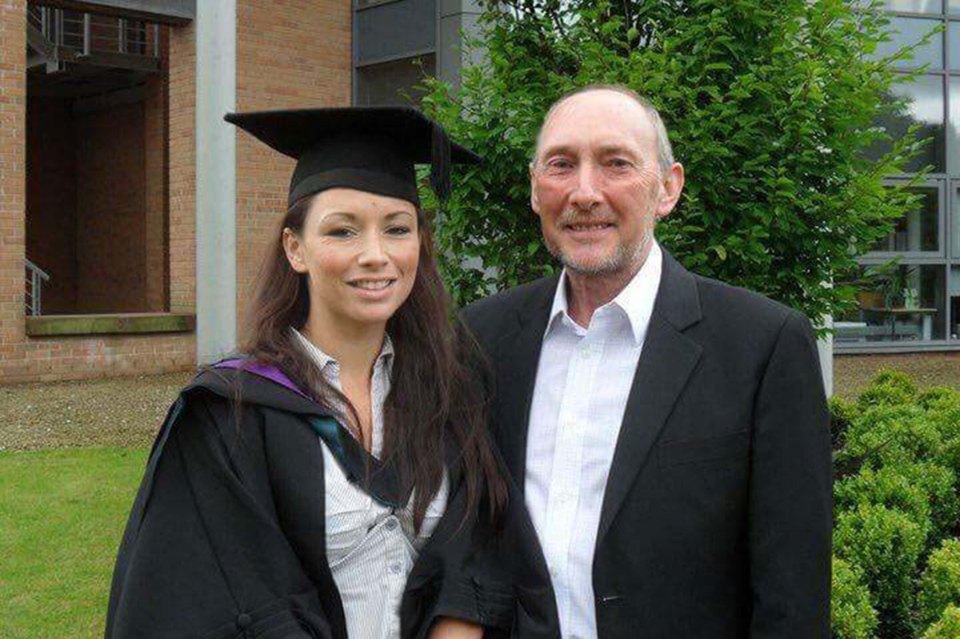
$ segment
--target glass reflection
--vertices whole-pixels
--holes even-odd
[[[951,269],[951,290],[950,294],[951,314],[951,321],[950,338],[954,340],[960,339],[960,266],[953,266]]]
[[[950,256],[956,260],[960,260],[960,191],[958,191],[957,196],[954,201],[952,219],[952,231],[950,249]]]
[[[960,21],[951,21],[948,26],[949,38],[948,65],[950,69],[960,69]]]
[[[919,187],[911,190],[920,193],[921,197],[915,208],[898,221],[896,226],[889,236],[877,243],[873,250],[888,252],[939,252],[940,248],[939,239],[939,223],[938,200],[939,190],[935,187]]]
[[[890,39],[878,45],[876,57],[883,58],[892,55],[904,47],[915,44],[941,24],[941,21],[922,18],[892,16],[887,27],[890,33]],[[911,52],[912,57],[898,62],[897,66],[908,67],[916,67],[927,65],[932,69],[943,68],[943,32],[930,35],[930,40],[926,43],[919,46]]]
[[[945,145],[943,80],[938,76],[920,76],[911,82],[894,85],[892,91],[894,95],[907,98],[908,102],[895,113],[885,115],[877,123],[886,129],[891,138],[895,140],[904,136],[911,125],[919,124],[918,137],[928,141],[918,156],[905,166],[906,172],[914,172],[927,165],[932,165],[934,173],[943,173],[945,168]],[[868,157],[877,157],[889,149],[889,144],[878,144],[868,152]]]
[[[946,268],[942,265],[894,265],[865,266],[861,268],[861,280],[858,284],[860,291],[857,295],[859,308],[845,315],[834,324],[836,342],[849,344],[875,342],[926,341],[946,339]]]
[[[940,13],[942,10],[942,0],[886,0],[886,4],[888,9],[896,11],[924,13]],[[956,5],[960,6],[960,0],[950,0],[951,6]]]

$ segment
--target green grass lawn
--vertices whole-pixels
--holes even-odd
[[[127,516],[143,470],[147,451],[143,449],[89,448],[0,453],[0,601],[4,610],[0,617],[0,637],[7,639],[90,638],[101,637],[114,558]]]

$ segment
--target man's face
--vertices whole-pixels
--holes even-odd
[[[643,108],[629,97],[613,91],[595,90],[572,96],[557,107],[542,129],[537,157],[531,171],[531,206],[539,217],[546,246],[569,270],[586,275],[603,275],[636,272],[648,252],[656,220],[670,212],[678,199],[683,180],[681,167],[677,165],[663,176],[657,161],[656,133]],[[678,170],[679,185],[672,183]]]

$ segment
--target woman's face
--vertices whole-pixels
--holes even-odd
[[[331,188],[314,196],[299,233],[284,228],[283,241],[288,261],[295,272],[307,274],[311,301],[309,321],[340,323],[344,329],[352,325],[385,324],[407,298],[413,287],[419,260],[420,244],[416,207],[408,201],[347,188]]]

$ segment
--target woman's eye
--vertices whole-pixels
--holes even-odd
[[[343,238],[351,237],[354,233],[353,229],[346,227],[336,227],[328,230],[325,234],[330,237]]]
[[[388,227],[387,232],[388,234],[398,236],[409,235],[412,231],[411,227],[403,225],[399,225],[397,226]]]

